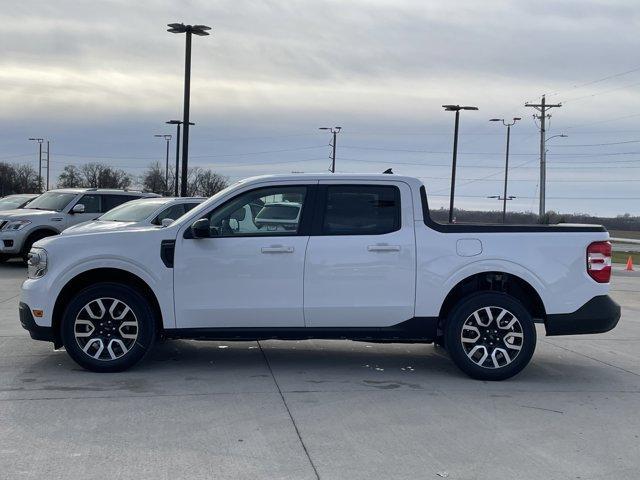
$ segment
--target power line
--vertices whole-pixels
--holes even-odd
[[[547,96],[552,96],[572,89],[581,88],[587,86],[605,81],[610,79],[615,78],[639,71],[640,71],[640,66],[639,66],[629,70],[610,75],[590,81],[581,84],[577,84],[565,90],[558,91],[551,93],[547,94]]]
[[[587,98],[595,97],[600,95],[607,94],[613,92],[640,85],[640,81],[635,83],[631,84],[614,88],[607,90],[602,91],[592,94],[575,97],[564,100],[563,103],[571,102]]]

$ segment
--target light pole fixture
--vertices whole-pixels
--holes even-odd
[[[42,144],[44,140],[43,138],[30,138],[27,140],[32,141],[36,141],[38,144],[39,157],[38,164],[38,187],[39,193],[42,193]]]
[[[453,223],[454,202],[455,190],[455,179],[456,173],[457,153],[460,110],[478,110],[478,107],[472,106],[448,105],[443,105],[444,111],[454,111],[455,113],[454,141],[453,148],[452,171],[451,180],[450,199],[449,218],[449,223]]]
[[[506,223],[506,210],[507,200],[512,198],[507,198],[508,174],[509,158],[510,136],[510,129],[517,121],[521,120],[521,117],[513,117],[512,122],[505,122],[505,120],[496,118],[490,119],[491,122],[502,122],[503,125],[507,127],[506,149],[505,160],[504,192],[502,199],[503,203],[502,224]]]
[[[183,125],[184,125],[183,139],[182,160],[181,196],[187,196],[188,158],[189,125],[190,101],[191,54],[191,46],[192,34],[200,36],[208,36],[211,27],[204,25],[186,25],[182,23],[174,23],[166,25],[170,27],[167,31],[177,34],[186,33],[185,66],[184,97]]]
[[[331,172],[335,174],[336,152],[336,146],[337,134],[341,132],[342,126],[336,126],[334,127],[320,127],[319,130],[325,130],[330,132],[333,136],[333,141],[331,145],[332,147],[332,157],[331,155],[332,161]]]
[[[169,170],[168,172],[169,164],[169,145],[173,135],[167,134],[156,134],[153,136],[159,138],[163,138],[166,142],[166,155],[165,162],[166,160],[165,175],[165,194],[168,195],[169,189],[168,181],[169,177]]]
[[[179,159],[180,141],[180,137],[182,121],[178,120],[171,120],[164,123],[175,125],[177,126],[176,139],[175,173],[174,182],[174,196],[177,197],[179,196]],[[192,122],[189,122],[189,125],[196,125]]]

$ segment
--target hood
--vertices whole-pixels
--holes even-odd
[[[124,230],[128,230],[137,227],[142,227],[138,222],[99,221],[88,221],[65,229],[61,234],[64,235],[69,235],[91,233],[108,232]]]
[[[62,215],[62,212],[56,212],[52,210],[41,210],[22,208],[20,209],[4,210],[0,211],[0,220],[19,219],[26,219],[41,216]]]

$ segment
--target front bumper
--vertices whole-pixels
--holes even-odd
[[[23,237],[20,235],[16,235],[20,232],[0,232],[0,253],[5,254],[19,254],[21,250],[23,241]]]
[[[19,316],[22,327],[28,331],[32,339],[46,341],[54,342],[55,340],[53,333],[53,328],[41,326],[36,324],[30,308],[27,304],[20,302],[19,307]]]
[[[594,297],[573,313],[565,314],[548,314],[545,324],[547,336],[564,335],[587,334],[603,333],[612,330],[617,324],[621,315],[621,309],[619,305],[607,295],[602,295]]]

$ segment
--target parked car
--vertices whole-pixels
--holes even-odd
[[[161,197],[159,198],[145,198],[129,201],[113,209],[94,220],[69,227],[62,232],[63,235],[102,231],[147,226],[167,226],[206,199],[201,197],[191,197],[173,198]]]
[[[0,198],[0,211],[17,209],[22,208],[28,203],[40,195],[38,194],[13,194],[15,195],[10,195]]]
[[[94,219],[104,213],[125,202],[142,197],[155,197],[159,195],[134,191],[84,188],[82,189],[65,189],[51,190],[39,196],[23,208],[10,210],[0,211],[0,261],[4,261],[13,256],[22,256],[26,258],[31,247],[36,241],[49,236],[56,235],[66,228],[72,225]]]
[[[36,243],[30,253],[27,281],[23,283],[19,308],[21,322],[34,339],[52,341],[86,369],[100,372],[119,371],[130,367],[147,355],[157,337],[227,340],[294,339],[348,339],[372,342],[435,342],[443,346],[458,367],[475,379],[501,380],[519,373],[529,362],[536,346],[535,322],[543,323],[548,335],[600,333],[616,327],[621,309],[608,295],[611,272],[611,247],[607,230],[597,225],[489,225],[439,224],[430,217],[425,187],[415,178],[392,175],[323,174],[255,177],[228,187],[165,228],[150,227],[46,238]],[[275,217],[268,211],[287,203],[300,209],[300,215],[284,215],[293,228],[259,228],[255,219]]]

